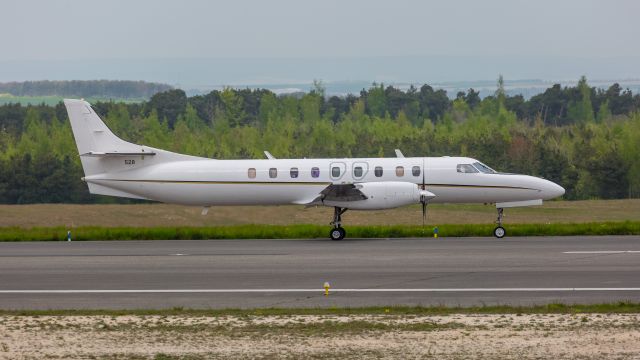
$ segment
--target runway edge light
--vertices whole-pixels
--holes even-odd
[[[323,286],[324,288],[324,295],[327,296],[329,295],[330,284],[327,282],[325,282]]]

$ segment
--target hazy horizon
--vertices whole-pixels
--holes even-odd
[[[457,2],[401,0],[395,2],[355,0],[346,2],[330,0],[320,3],[309,3],[290,0],[263,2],[255,0],[217,1],[192,0],[184,3],[152,0],[96,2],[69,0],[50,2],[23,0],[4,3],[0,32],[5,33],[0,60],[0,81],[109,79],[157,81],[185,88],[202,88],[225,85],[309,83],[316,78],[327,82],[354,81],[409,83],[492,80],[501,74],[508,80],[537,79],[551,81],[574,80],[583,75],[590,79],[640,79],[640,48],[636,45],[640,32],[634,17],[640,10],[640,2],[626,0],[609,3],[593,0],[540,1],[536,2],[499,0]]]
[[[560,58],[524,57],[477,57],[471,58],[464,56],[375,56],[377,57],[307,58],[152,58],[53,60],[6,61],[0,59],[0,81],[113,79],[157,81],[174,84],[201,85],[227,85],[273,83],[306,83],[318,78],[327,81],[422,82],[477,81],[495,80],[500,73],[509,80],[537,79],[547,81],[559,81],[574,80],[584,75],[593,80],[638,79],[640,75],[637,65],[640,57],[618,57],[603,59],[592,59],[569,57]]]

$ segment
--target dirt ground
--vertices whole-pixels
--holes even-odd
[[[160,204],[106,205],[34,204],[36,205],[0,205],[0,227],[15,226],[23,227],[50,226],[76,227],[81,226],[126,226],[143,227],[166,226],[200,226],[258,224],[314,224],[327,225],[332,218],[333,209],[322,207],[306,208],[302,206],[272,206],[212,207],[207,215],[201,215],[201,208]],[[505,209],[505,223],[554,223],[640,220],[640,199],[627,200],[550,201],[541,206],[534,207]],[[452,223],[458,224],[473,223],[493,223],[496,216],[495,205],[429,205],[427,223],[432,225]],[[397,209],[381,211],[348,211],[343,218],[346,224],[355,225],[420,225],[422,220],[420,206],[410,206]]]
[[[440,316],[406,315],[342,315],[237,316],[0,316],[0,359],[174,359],[245,358],[422,358],[455,359],[481,358],[494,359],[640,359],[640,314],[586,314],[577,315],[539,314],[531,315],[452,315]]]

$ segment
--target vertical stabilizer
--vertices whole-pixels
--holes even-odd
[[[203,158],[175,153],[146,146],[130,143],[115,136],[85,100],[65,99],[64,103],[66,107],[83,168],[86,177],[101,174],[112,174],[171,161],[192,160],[206,160]]]
[[[69,117],[73,133],[81,160],[85,176],[89,176],[105,172],[109,170],[109,162],[96,157],[88,156],[93,153],[134,153],[143,151],[143,146],[130,143],[123,140],[114,135],[111,131],[95,112],[91,107],[89,103],[83,100],[65,99],[64,101]]]
[[[91,107],[89,103],[83,100],[77,100],[65,99],[64,102],[68,112],[79,153],[81,155],[91,152],[111,152],[116,151],[123,152],[140,150],[140,145],[133,144],[125,141],[115,136],[99,117]]]

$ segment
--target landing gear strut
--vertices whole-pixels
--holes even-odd
[[[331,223],[334,227],[330,232],[330,238],[335,241],[341,240],[345,237],[346,233],[345,229],[341,227],[341,215],[345,213],[348,209],[346,208],[334,207],[334,217]]]
[[[497,208],[498,216],[496,222],[497,226],[494,230],[494,236],[497,238],[503,238],[506,234],[506,230],[502,227],[503,213],[503,208]]]

